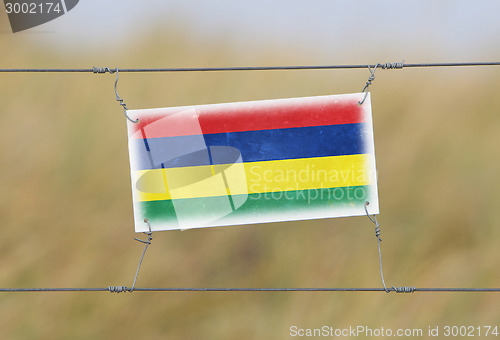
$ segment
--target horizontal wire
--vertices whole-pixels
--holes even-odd
[[[364,64],[342,65],[313,65],[291,66],[271,66],[229,67],[193,67],[171,68],[95,68],[74,69],[68,68],[64,69],[56,68],[37,69],[33,68],[22,69],[18,68],[8,69],[0,69],[0,72],[20,73],[24,72],[27,73],[31,72],[36,73],[52,72],[65,73],[104,73],[109,72],[111,73],[117,71],[122,72],[194,72],[217,71],[256,71],[279,70],[304,70],[337,69],[358,69],[373,68],[378,65],[388,69],[395,68],[409,68],[432,67],[450,67],[473,66],[500,66],[500,62],[447,62],[445,63],[400,63],[401,67],[384,67],[384,65],[394,65],[389,63],[379,64]]]
[[[385,288],[137,288],[137,287],[132,290],[135,292],[139,291],[146,292],[386,292]],[[0,292],[70,292],[115,292],[109,287],[107,288],[0,288]],[[410,293],[417,292],[500,292],[500,288],[414,288]],[[130,292],[127,287],[123,287],[122,292],[126,291]]]

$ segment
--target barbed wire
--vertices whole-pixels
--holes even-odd
[[[190,67],[168,68],[127,68],[105,67],[81,68],[12,68],[10,69],[6,68],[0,69],[0,72],[18,73],[49,73],[53,72],[62,73],[113,73],[117,71],[122,72],[202,72],[227,71],[257,71],[280,70],[314,70],[337,69],[362,69],[378,67],[384,69],[418,68],[429,67],[456,67],[479,66],[500,66],[500,62],[454,62],[432,63],[410,63],[399,62],[395,63],[358,64],[328,65],[309,65],[287,66],[246,66],[224,67]]]

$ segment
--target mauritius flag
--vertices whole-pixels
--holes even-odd
[[[365,94],[339,95],[233,103],[127,111],[131,119],[140,119],[137,123],[128,122],[129,146],[135,225],[136,232],[148,231],[144,219],[148,220],[153,230],[167,230],[361,215],[365,213],[364,204],[369,200],[371,213],[378,213],[378,201],[370,99],[369,95],[362,105],[358,104]]]

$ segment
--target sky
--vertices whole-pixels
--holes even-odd
[[[156,27],[180,27],[189,31],[192,37],[202,42],[220,38],[248,54],[263,49],[299,49],[310,53],[312,61],[320,55],[326,58],[339,55],[351,58],[348,62],[365,62],[369,55],[394,59],[381,61],[400,61],[406,58],[407,62],[430,61],[445,61],[498,60],[500,49],[497,42],[500,35],[500,2],[496,0],[419,0],[398,1],[394,0],[367,1],[361,0],[320,0],[306,1],[292,0],[254,1],[206,0],[189,1],[175,0],[114,1],[108,0],[82,0],[74,9],[62,17],[36,28],[15,34],[22,35],[34,35],[41,43],[64,49],[71,45],[72,51],[109,48],[138,43]],[[167,36],[177,34],[166,29],[159,33]]]

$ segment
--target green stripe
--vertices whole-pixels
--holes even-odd
[[[229,203],[228,197],[224,196],[200,198],[179,199],[175,202],[188,209],[190,218],[194,220],[212,220],[218,216],[224,216],[217,220],[217,224],[224,224],[224,221],[230,221],[239,220],[241,224],[250,217],[274,216],[283,214],[283,220],[287,219],[286,213],[298,214],[302,212],[312,214],[314,210],[326,210],[334,212],[336,208],[353,207],[361,207],[371,194],[372,186],[358,186],[316,189],[295,191],[250,194],[242,205],[230,214],[224,215]],[[178,226],[176,214],[172,200],[154,201],[135,202],[136,208],[136,219],[141,220],[146,218],[152,223],[168,223],[174,229]],[[241,195],[234,195],[231,203],[246,198]],[[216,207],[222,207],[218,211]]]

